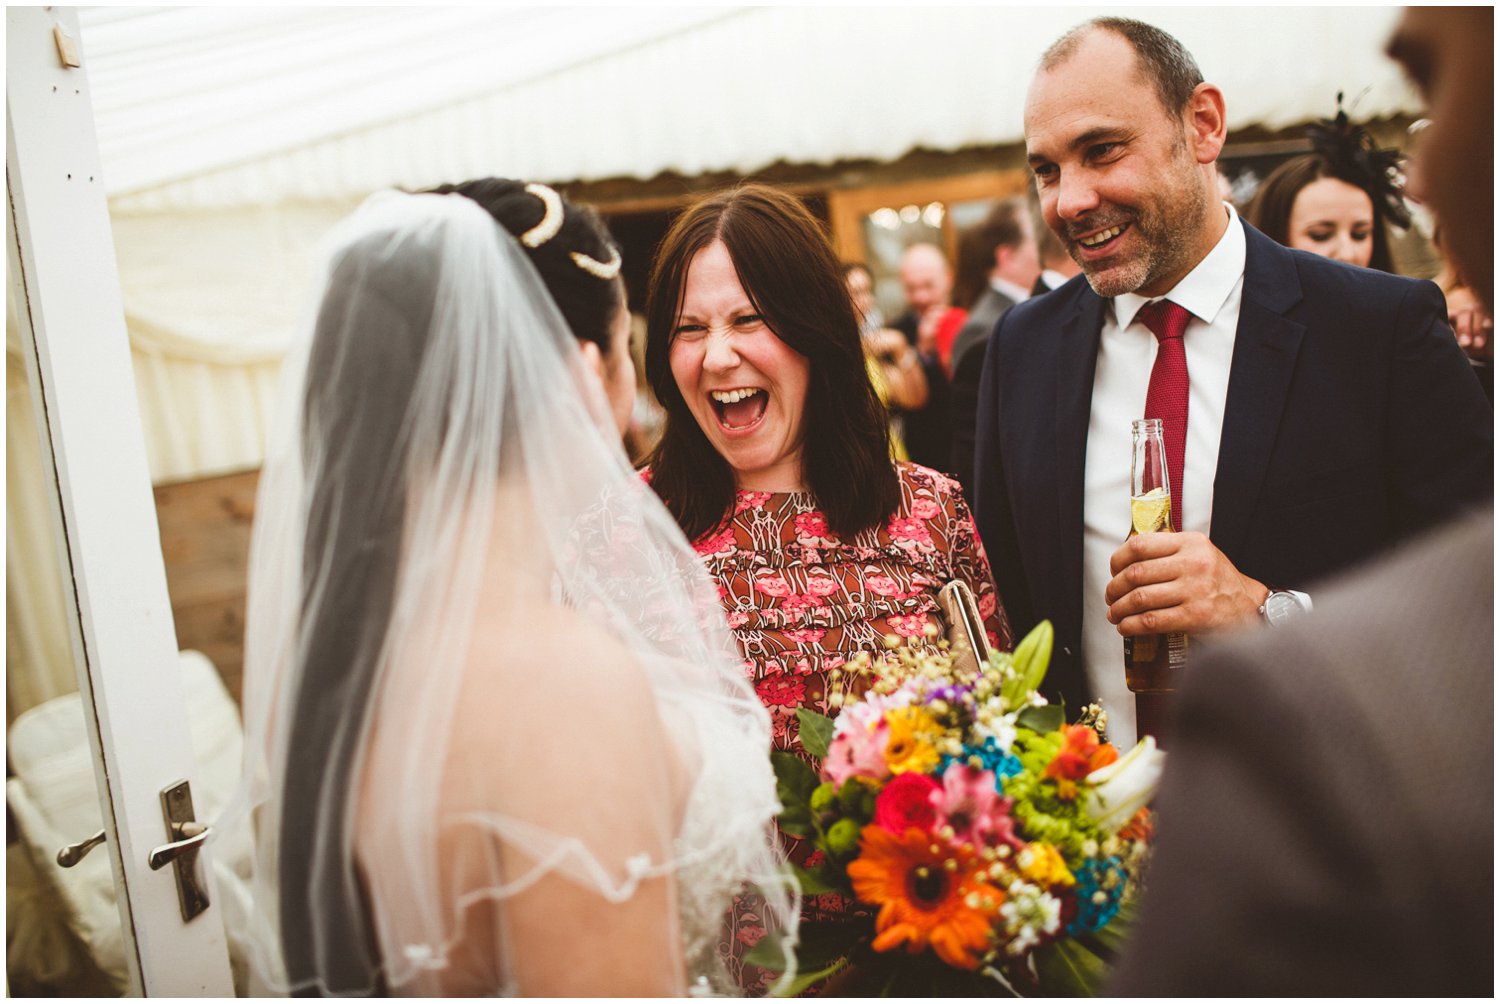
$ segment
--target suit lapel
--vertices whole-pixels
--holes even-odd
[[[1301,283],[1291,253],[1247,225],[1246,272],[1226,400],[1215,481],[1211,533],[1216,545],[1234,560],[1248,532],[1274,446],[1305,328],[1284,314],[1301,299]]]
[[[1056,445],[1057,453],[1059,552],[1058,576],[1062,606],[1055,615],[1075,637],[1082,623],[1084,488],[1085,459],[1093,383],[1105,302],[1082,282],[1075,309],[1060,329],[1057,348]]]

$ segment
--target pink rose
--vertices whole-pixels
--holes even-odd
[[[892,598],[899,598],[904,595],[904,591],[894,579],[884,574],[875,574],[866,577],[865,582],[870,590],[879,595]]]
[[[937,816],[933,797],[943,790],[936,781],[923,774],[909,772],[892,779],[878,795],[875,802],[874,823],[899,837],[912,827],[930,834],[934,828]]]
[[[737,494],[735,514],[742,513],[750,509],[759,509],[771,496],[771,492],[758,492],[742,491]]]
[[[940,506],[929,498],[918,498],[912,503],[911,512],[913,517],[923,520],[929,520],[938,515],[942,511]]]
[[[735,937],[743,944],[747,946],[753,946],[766,936],[767,931],[764,927],[752,924],[739,927]]]
[[[893,518],[888,527],[891,537],[896,540],[921,541],[930,540],[930,534],[925,523],[921,519],[906,517],[908,518]]]
[[[741,627],[750,621],[750,613],[743,611],[732,611],[725,616],[728,624],[733,630]]]
[[[695,543],[695,549],[700,555],[717,554],[732,551],[735,546],[734,532],[732,527],[726,527],[719,533],[702,537]]]
[[[837,592],[839,587],[836,581],[825,576],[811,576],[808,581],[808,595],[812,597],[827,597]]]
[[[788,597],[791,593],[790,585],[780,576],[767,575],[756,578],[754,582],[755,588],[759,591],[773,597]]]
[[[793,521],[799,537],[816,538],[823,538],[831,536],[824,514],[818,511],[797,514]]]

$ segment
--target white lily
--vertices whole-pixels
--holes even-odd
[[[1126,825],[1139,809],[1148,803],[1156,791],[1166,757],[1165,752],[1157,748],[1154,738],[1146,736],[1129,752],[1113,763],[1092,772],[1086,777],[1088,813],[1098,822],[1105,833],[1113,833]]]

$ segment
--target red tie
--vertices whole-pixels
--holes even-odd
[[[1159,350],[1150,376],[1144,417],[1162,419],[1167,464],[1170,480],[1173,528],[1182,531],[1183,468],[1188,417],[1189,385],[1183,337],[1190,315],[1181,305],[1165,300],[1158,300],[1141,307],[1137,317],[1158,338]]]

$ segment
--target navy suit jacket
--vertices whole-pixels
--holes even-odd
[[[1210,539],[1241,572],[1278,589],[1305,587],[1469,506],[1492,498],[1493,413],[1449,327],[1441,291],[1431,283],[1358,268],[1282,247],[1241,221],[1247,233],[1246,268],[1214,486]],[[1045,691],[1075,709],[1090,699],[1080,659],[1082,621],[1084,465],[1095,361],[1106,304],[1080,275],[1050,294],[1021,303],[1001,317],[987,351],[977,414],[974,512],[1008,615],[1019,638],[1041,619],[1052,619],[1057,637]]]

